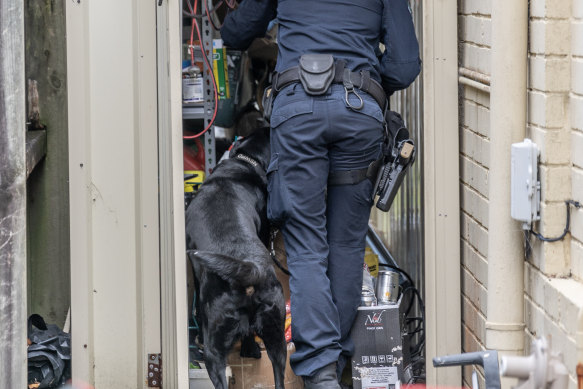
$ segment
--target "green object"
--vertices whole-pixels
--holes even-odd
[[[227,99],[230,98],[229,82],[228,77],[227,66],[226,49],[223,45],[222,39],[213,39],[213,72],[215,79],[217,87],[217,91],[219,100]]]
[[[226,59],[228,80],[229,92],[229,97],[225,99],[219,99],[217,116],[215,120],[215,124],[222,127],[232,127],[234,124],[235,113],[239,100],[239,86],[241,82],[241,72],[242,52],[238,50],[227,49],[226,50]]]

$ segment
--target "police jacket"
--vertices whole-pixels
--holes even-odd
[[[408,0],[243,0],[235,11],[228,14],[221,30],[221,36],[226,46],[243,50],[249,47],[254,38],[264,36],[269,22],[276,18],[279,24],[278,35],[278,45],[279,49],[276,71],[281,72],[298,64],[299,58],[303,53],[325,53],[346,61],[346,67],[354,71],[369,70],[372,78],[381,83],[387,94],[405,88],[412,83],[419,73],[421,68],[418,43],[415,33],[411,14],[408,7]],[[381,55],[378,42],[384,43],[385,51]]]

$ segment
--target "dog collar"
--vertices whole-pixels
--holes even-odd
[[[258,162],[254,159],[244,154],[236,154],[235,158],[242,160],[248,163],[254,167],[256,168],[256,167],[260,166]]]
[[[237,153],[234,157],[231,157],[231,158],[243,161],[254,169],[255,173],[260,177],[263,182],[264,180],[266,185],[266,171],[264,167],[262,166],[260,162],[249,156],[241,153]]]

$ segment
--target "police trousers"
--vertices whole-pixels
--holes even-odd
[[[285,86],[275,99],[271,117],[271,160],[268,169],[268,218],[279,226],[284,238],[290,277],[292,327],[292,336],[296,349],[289,362],[296,375],[311,376],[321,367],[351,356],[354,350],[349,334],[360,300],[363,272],[363,261],[373,185],[369,178],[355,185],[327,185],[329,172],[364,168],[380,157],[383,134],[383,112],[374,99],[364,92],[356,90],[365,103],[360,110],[351,109],[347,104],[344,86],[334,83],[325,95],[307,96],[300,83]],[[353,107],[361,104],[356,95],[350,94],[348,100]]]

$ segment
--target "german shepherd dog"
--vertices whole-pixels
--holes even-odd
[[[287,353],[284,334],[285,304],[281,285],[276,277],[267,247],[269,239],[269,226],[266,213],[267,183],[266,172],[270,160],[269,128],[262,128],[236,144],[230,153],[230,158],[220,162],[199,189],[186,211],[186,230],[188,254],[193,266],[198,290],[197,305],[200,315],[204,348],[204,359],[212,382],[217,389],[228,389],[225,375],[226,357],[237,340],[242,339],[242,348],[256,347],[256,357],[260,356],[254,337],[254,332],[262,338],[273,367],[276,388],[284,389],[284,373]]]

